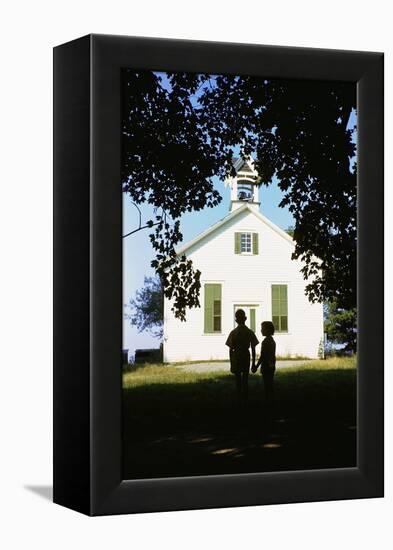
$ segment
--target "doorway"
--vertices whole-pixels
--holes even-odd
[[[239,309],[244,309],[247,319],[245,324],[255,333],[261,322],[260,311],[260,304],[243,304],[239,303],[234,305],[234,314]],[[234,326],[236,326],[236,322],[234,320]]]

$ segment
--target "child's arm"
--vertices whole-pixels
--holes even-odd
[[[256,347],[259,342],[254,333],[251,341],[252,357],[252,371],[254,374],[257,370],[259,365],[259,359],[257,364],[255,363],[256,355]]]
[[[256,372],[257,368],[255,364],[256,355],[256,351],[255,350],[256,346],[252,344],[251,346],[252,358],[252,366],[251,368],[252,372]]]
[[[265,340],[263,340],[261,345],[261,349],[260,356],[257,363],[257,368],[262,365],[263,362],[266,357],[266,344]]]
[[[232,331],[229,335],[225,344],[228,346],[229,350],[230,368],[231,372],[234,372],[234,358],[235,360],[234,353],[233,340]]]
[[[257,368],[261,365],[262,359],[262,351],[263,343],[262,341],[260,355],[256,365],[257,367]]]

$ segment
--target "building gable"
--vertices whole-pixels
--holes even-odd
[[[288,234],[267,218],[247,204],[245,204],[233,211],[221,220],[196,237],[192,240],[182,246],[177,250],[177,254],[180,255],[184,254],[192,248],[198,245],[198,247],[204,246],[205,242],[210,241],[214,234],[221,230],[225,229],[225,225],[228,225],[241,215],[247,213],[254,215],[261,223],[269,227],[290,245],[294,246],[294,241]]]

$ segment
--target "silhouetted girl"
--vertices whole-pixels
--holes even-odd
[[[261,325],[261,331],[263,336],[265,336],[262,342],[260,357],[256,365],[251,371],[256,372],[259,366],[261,366],[261,372],[263,379],[266,402],[270,405],[272,405],[274,400],[274,375],[276,367],[276,344],[273,338],[274,330],[274,326],[272,322],[268,321],[264,321]]]

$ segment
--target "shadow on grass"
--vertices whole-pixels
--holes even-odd
[[[276,371],[276,399],[273,422],[263,399],[263,388],[260,375],[250,376],[248,405],[240,407],[236,400],[234,380],[231,375],[217,373],[191,382],[178,380],[171,382],[148,380],[142,385],[123,389],[123,465],[124,477],[129,479],[307,469],[356,466],[356,369],[304,369],[293,371]]]

